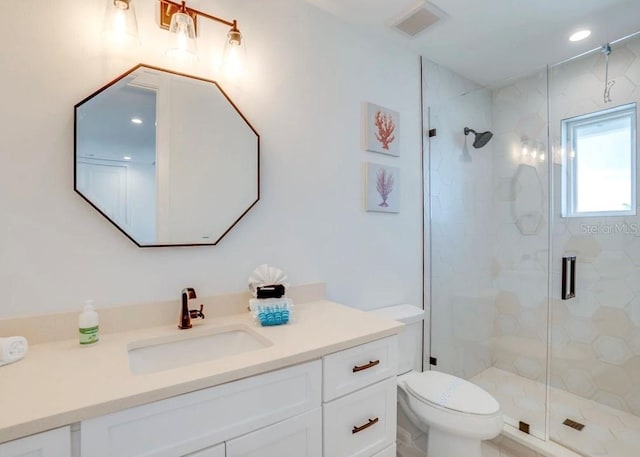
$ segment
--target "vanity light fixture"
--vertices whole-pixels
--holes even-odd
[[[226,76],[233,78],[240,76],[243,69],[243,62],[246,51],[243,41],[243,37],[237,26],[237,20],[226,20],[186,6],[185,0],[180,3],[169,0],[158,0],[160,4],[160,27],[171,32],[170,44],[166,54],[182,58],[188,58],[197,59],[196,43],[197,33],[197,18],[202,17],[230,27],[225,45],[222,62],[222,69]]]
[[[168,29],[170,33],[169,40],[169,45],[166,52],[167,55],[173,58],[197,61],[196,28],[194,16],[197,20],[197,16],[189,14],[186,8],[186,3],[183,1],[178,10],[170,13],[171,20]],[[166,3],[161,3],[161,5],[166,5]]]
[[[134,0],[106,0],[106,6],[103,27],[103,31],[110,41],[120,44],[126,44],[139,43],[138,38],[138,31],[137,20],[135,11]]]
[[[134,124],[141,124],[143,123],[142,119],[135,117],[131,119],[131,122]]]

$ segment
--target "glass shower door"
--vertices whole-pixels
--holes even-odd
[[[549,435],[551,439],[588,456],[640,456],[640,305],[640,216],[637,211],[636,145],[637,141],[637,103],[640,98],[640,37],[632,37],[549,69],[550,137],[552,144],[553,205],[551,335]],[[563,264],[575,273],[575,283],[568,274],[563,276]],[[575,258],[575,269],[570,266],[570,258]]]
[[[428,83],[425,105],[429,110],[429,129],[436,129],[437,135],[430,140],[429,182],[430,236],[427,242],[430,251],[431,311],[430,355],[431,369],[445,372],[470,380],[491,393],[501,404],[507,423],[542,439],[546,436],[546,415],[548,327],[549,251],[547,113],[546,70],[496,89],[481,88],[434,64],[435,68],[425,68],[425,79]],[[465,135],[465,127],[480,132],[490,131],[494,135],[486,145],[474,144],[474,134]],[[431,99],[429,89],[439,97]]]

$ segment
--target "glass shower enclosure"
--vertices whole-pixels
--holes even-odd
[[[542,441],[553,441],[586,456],[640,456],[640,215],[637,211],[637,103],[640,99],[640,38],[639,34],[494,88],[483,88],[430,61],[423,61],[424,105],[429,129],[435,129],[436,135],[429,140],[425,168],[429,221],[425,242],[429,259],[425,282],[429,285],[430,329],[424,365],[465,378],[488,390],[501,404],[507,424]],[[493,134],[488,142],[473,145],[477,135],[466,129]]]

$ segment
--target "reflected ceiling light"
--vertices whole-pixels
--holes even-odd
[[[577,42],[585,39],[591,35],[591,31],[586,29],[585,30],[581,30],[574,33],[570,36],[569,40],[572,42]]]
[[[103,31],[109,40],[118,44],[127,44],[138,43],[138,31],[137,20],[135,11],[134,0],[106,0],[106,6],[103,24]]]
[[[131,121],[132,123],[137,124],[141,124],[143,123],[142,119],[138,118],[132,118]]]
[[[158,0],[160,4],[160,27],[170,31],[171,35],[167,54],[181,58],[197,59],[196,41],[197,35],[197,18],[202,17],[230,27],[227,37],[222,62],[222,68],[227,76],[234,77],[240,76],[244,69],[245,46],[243,36],[238,28],[236,20],[226,20],[186,6],[186,2],[177,3],[170,0]]]
[[[128,161],[132,160],[133,159],[129,156],[125,156],[124,155],[123,160]]]

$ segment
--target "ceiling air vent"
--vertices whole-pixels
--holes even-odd
[[[392,22],[391,27],[406,36],[413,38],[432,27],[437,23],[446,18],[446,14],[434,5],[428,2],[424,2],[417,7],[413,9],[408,13],[404,15],[398,20]]]

